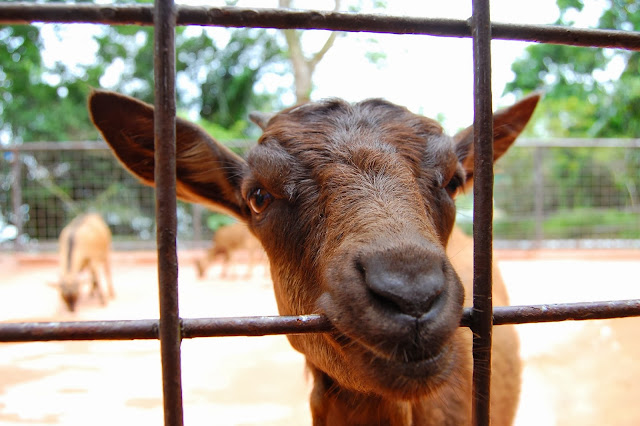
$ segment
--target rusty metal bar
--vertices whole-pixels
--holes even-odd
[[[144,339],[158,339],[158,320],[119,320],[115,321],[49,322],[0,323],[0,342],[24,342],[47,341],[96,340],[121,340]]]
[[[148,340],[159,339],[159,320],[146,319],[140,320],[52,322],[0,323],[0,342],[66,341],[79,340],[126,340],[141,339]],[[182,338],[239,336],[259,336],[279,334],[299,334],[306,333],[327,332],[331,330],[332,326],[326,317],[319,315],[304,315],[300,316],[273,316],[251,317],[181,319]]]
[[[474,81],[474,203],[473,230],[474,252],[473,285],[473,306],[471,328],[473,335],[473,403],[472,407],[473,425],[480,426],[490,424],[490,389],[491,367],[492,325],[492,247],[493,171],[493,131],[491,77],[491,34],[489,0],[473,0],[471,21],[473,45]]]
[[[158,320],[148,319],[146,320],[59,322],[0,323],[0,342],[59,341],[84,340],[109,340],[158,339]],[[332,330],[331,324],[325,316],[315,315],[212,318],[182,319],[182,338],[245,336],[259,336],[279,334],[297,334],[327,332]],[[565,321],[600,320],[640,316],[640,299],[631,300],[521,306],[494,307],[493,325],[522,324]],[[460,326],[468,327],[472,324],[473,308],[465,308]]]
[[[450,37],[471,37],[471,29],[468,21],[447,19],[390,16],[371,14],[355,14],[334,12],[296,11],[271,9],[214,8],[177,6],[177,25],[204,25],[234,27],[244,27],[314,29],[354,32],[370,32],[400,34],[417,34]],[[9,3],[0,5],[0,24],[26,24],[34,22],[77,23],[96,23],[116,25],[153,25],[153,10],[150,6],[42,4]],[[560,44],[589,47],[602,47],[640,50],[640,32],[573,28],[548,25],[520,25],[501,23],[491,23],[493,39],[516,40],[531,42]]]
[[[633,300],[622,300],[598,302],[590,302],[525,306],[511,306],[496,308],[494,312],[494,319],[493,323],[496,325],[553,322],[572,320],[576,321],[587,320],[609,319],[640,316],[640,299]]]
[[[177,228],[176,171],[176,132],[175,117],[176,113],[175,86],[175,30],[176,14],[173,0],[155,0],[154,48],[155,108],[154,118],[155,166],[157,237],[159,297],[160,305],[159,338],[160,336],[163,385],[164,426],[183,426],[183,413],[181,369],[181,324],[179,314],[178,291],[178,265],[176,241]]]
[[[261,336],[273,334],[293,334],[327,332],[332,331],[332,326],[328,319],[321,315],[304,315],[300,316],[280,316],[258,317],[216,318],[183,319],[183,338],[211,337],[213,332],[217,336]]]

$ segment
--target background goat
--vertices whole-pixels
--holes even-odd
[[[335,99],[290,108],[270,117],[255,115],[253,119],[264,130],[257,146],[250,151],[246,161],[226,149],[197,126],[177,118],[177,195],[183,200],[200,203],[230,213],[245,222],[262,243],[269,258],[279,312],[284,315],[318,313],[326,315],[334,327],[331,333],[287,336],[293,347],[304,354],[315,381],[310,406],[315,424],[461,425],[471,423],[471,332],[459,327],[465,296],[471,294],[467,271],[460,280],[451,261],[465,265],[470,242],[456,231],[451,242],[450,261],[445,252],[455,221],[454,195],[473,178],[472,128],[467,129],[450,139],[438,123],[378,98],[354,104]],[[153,107],[137,100],[108,92],[94,92],[88,101],[92,119],[123,165],[144,183],[154,185]],[[518,402],[520,371],[517,336],[513,327],[503,326],[495,329],[492,389],[492,424],[511,424]],[[494,115],[494,161],[508,149],[530,118],[539,97],[532,96]],[[494,299],[497,305],[507,302],[506,291],[498,279]]]
[[[106,299],[98,278],[98,265],[103,265],[107,287],[111,298],[115,295],[113,287],[109,262],[109,255],[112,236],[108,227],[100,215],[92,213],[76,217],[68,225],[63,228],[59,237],[59,248],[60,278],[58,284],[61,296],[69,311],[74,311],[80,294],[80,290],[82,286],[81,274],[86,268],[90,272],[92,285],[91,294],[98,296],[102,304],[106,304]]]
[[[196,267],[199,278],[203,278],[209,265],[217,258],[222,258],[222,264],[221,277],[226,277],[231,266],[231,261],[236,253],[244,251],[248,254],[246,276],[249,277],[255,264],[260,256],[262,256],[263,250],[260,243],[249,230],[246,224],[242,223],[233,223],[231,224],[222,226],[217,229],[214,234],[211,246],[204,257],[196,260]]]

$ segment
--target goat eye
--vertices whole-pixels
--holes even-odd
[[[444,187],[444,188],[451,197],[454,197],[457,193],[459,189],[463,186],[464,182],[464,178],[460,175],[458,174],[454,174],[454,175]]]
[[[263,212],[270,204],[274,198],[270,193],[261,188],[259,188],[251,192],[248,200],[251,210],[256,214]]]

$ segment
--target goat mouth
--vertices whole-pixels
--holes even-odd
[[[411,382],[415,381],[430,384],[425,382],[440,382],[448,375],[451,368],[453,347],[449,341],[435,350],[416,351],[412,348],[408,350],[398,346],[395,351],[384,351],[339,332],[335,332],[328,336],[337,350],[352,360],[357,360],[356,364],[375,373],[385,372],[389,375],[395,376],[394,382]]]

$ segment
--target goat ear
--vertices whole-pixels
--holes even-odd
[[[251,112],[249,115],[250,120],[257,125],[264,131],[269,121],[273,116],[273,114],[269,114],[260,112]]]
[[[179,117],[176,121],[176,170],[177,176],[176,191],[179,198],[185,201],[203,204],[215,210],[220,210],[245,220],[248,215],[248,210],[243,202],[240,189],[242,176],[245,169],[245,161],[209,136],[199,127]],[[135,99],[111,92],[103,91],[93,91],[89,98],[89,108],[92,120],[123,166],[147,185],[154,186],[154,110],[152,106]]]
[[[524,98],[510,107],[495,112],[493,116],[494,145],[493,160],[494,163],[506,152],[523,130],[531,117],[540,98],[540,94],[534,94]],[[455,134],[454,139],[458,158],[466,172],[467,178],[467,185],[469,185],[473,177],[474,160],[473,141],[474,136],[473,125]]]

